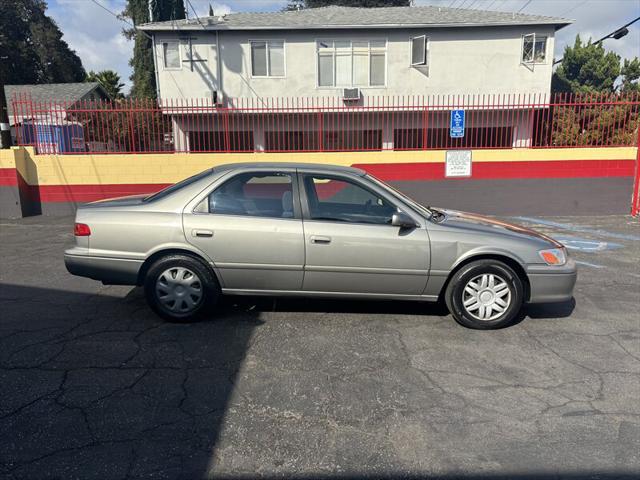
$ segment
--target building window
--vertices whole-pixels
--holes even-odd
[[[317,44],[318,74],[318,87],[353,87],[384,86],[386,78],[386,40],[319,40]]]
[[[424,34],[419,36],[411,38],[411,66],[422,66],[427,65],[428,60],[427,51],[428,45],[427,38]]]
[[[534,34],[523,35],[522,62],[528,64],[545,63],[546,58],[547,36],[539,36]]]
[[[285,64],[284,41],[250,41],[251,53],[252,77],[285,77]]]
[[[180,57],[179,46],[178,42],[166,42],[162,44],[163,52],[163,61],[165,69],[179,69],[181,66]]]

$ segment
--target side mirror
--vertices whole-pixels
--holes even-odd
[[[391,224],[393,226],[403,228],[415,228],[418,226],[414,220],[406,214],[402,212],[397,212],[392,215]]]

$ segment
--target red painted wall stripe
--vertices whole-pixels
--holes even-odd
[[[17,172],[15,168],[0,168],[0,186],[17,186],[18,184]]]
[[[472,179],[563,178],[606,177],[625,177],[634,175],[634,160],[573,160],[569,161],[548,161],[482,162],[472,163]],[[30,198],[44,202],[62,202],[81,203],[121,196],[153,193],[167,186],[166,184],[111,184],[107,185],[55,185],[29,186]],[[398,181],[407,180],[444,180],[445,164],[439,163],[395,163],[354,165],[384,180]]]
[[[154,193],[169,185],[167,184],[118,184],[114,185],[79,185],[57,186],[48,185],[42,186],[30,186],[30,198],[44,202],[60,202],[83,203],[109,198],[133,195]]]
[[[634,165],[634,160],[572,160],[570,161],[546,161],[482,162],[472,163],[472,179],[504,179],[527,178],[572,178],[595,177],[624,177],[633,175]],[[366,164],[354,165],[384,180],[444,180],[445,167],[444,163],[403,163],[401,164]]]

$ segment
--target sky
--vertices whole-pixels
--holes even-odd
[[[48,13],[57,23],[63,33],[63,38],[80,57],[87,71],[110,69],[117,71],[125,84],[125,92],[129,91],[131,70],[128,62],[132,54],[133,44],[125,39],[120,31],[128,26],[113,15],[122,12],[126,0],[48,0]],[[576,23],[557,31],[555,57],[560,58],[565,45],[573,43],[578,33],[584,38],[599,39],[640,15],[640,0],[414,0],[415,5],[430,5],[527,13],[561,17],[573,19]],[[194,16],[193,8],[198,16],[207,16],[210,3],[216,14],[247,11],[261,12],[281,10],[288,0],[190,0],[186,1],[190,17]],[[628,35],[619,40],[606,40],[605,47],[615,51],[624,58],[640,57],[640,21],[631,27]],[[96,4],[101,4],[105,9]]]

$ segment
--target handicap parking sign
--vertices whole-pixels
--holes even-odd
[[[465,121],[465,111],[461,109],[456,110],[452,110],[450,118],[450,138],[460,138],[464,137]]]

